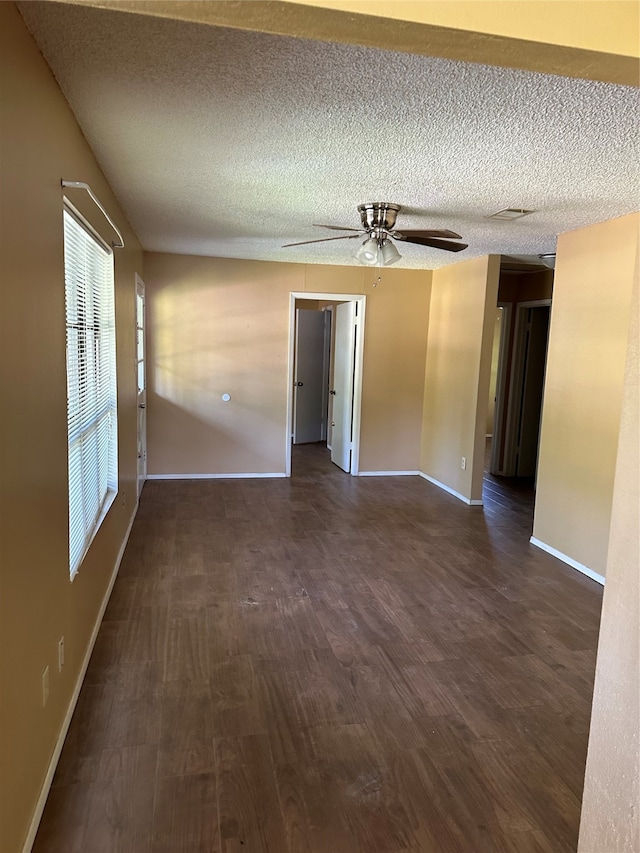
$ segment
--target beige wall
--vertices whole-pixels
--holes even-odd
[[[284,471],[285,447],[285,417],[288,389],[287,372],[289,309],[289,292],[301,286],[303,268],[294,264],[271,264],[262,262],[149,254],[145,255],[145,275],[148,317],[147,383],[148,469],[150,474],[276,473]],[[220,399],[225,392],[231,395],[229,403]]]
[[[393,4],[366,0],[264,0],[258,3],[239,3],[227,0],[205,3],[188,3],[172,0],[68,0],[83,5],[98,5],[178,19],[321,40],[367,45],[419,54],[638,86],[639,10],[635,0],[459,0],[455,3],[424,0],[394,0]]]
[[[0,347],[2,440],[0,516],[2,548],[0,574],[1,725],[0,730],[0,850],[7,853],[19,851],[27,833],[54,748],[78,678],[97,617],[136,503],[136,420],[134,374],[134,274],[142,268],[142,254],[65,101],[13,4],[0,3],[1,74],[2,78],[1,274]],[[120,492],[73,583],[69,579],[68,558],[65,330],[61,178],[88,181],[124,232],[126,248],[115,252],[118,373]],[[111,236],[80,191],[72,196],[107,236]],[[46,665],[50,672],[50,697],[43,709],[41,677]],[[57,670],[57,642],[65,637],[65,665],[60,675]]]
[[[605,573],[629,319],[631,294],[640,220],[638,213],[562,235],[558,239],[556,268],[541,433],[535,516],[533,534],[536,539],[601,575]]]
[[[361,433],[360,470],[418,470],[421,416],[430,287],[430,272],[383,270],[381,284],[373,288],[374,273],[361,267],[312,266],[148,253],[145,258],[148,316],[148,461],[150,474],[201,474],[280,473],[285,472],[286,418],[288,400],[289,296],[291,291],[367,294]],[[223,392],[232,395],[228,404],[221,400]]]
[[[577,2],[573,0],[523,0],[507,3],[502,0],[458,0],[454,3],[417,2],[413,0],[394,0],[393,4],[384,4],[379,12],[372,0],[284,0],[287,2],[368,15],[383,14],[387,18],[512,38],[591,50],[635,56],[640,56],[638,33],[639,21],[638,5],[630,0],[602,0],[594,2]]]
[[[373,290],[368,283],[373,274],[370,269],[365,271],[367,295],[362,411],[362,436],[360,466],[361,471],[408,470],[417,471],[419,467],[426,350],[432,275],[430,271],[381,270],[382,282]]]
[[[488,395],[500,262],[499,256],[484,256],[437,270],[433,273],[425,379],[420,471],[469,500],[481,500]],[[466,469],[461,468],[461,457],[467,458]]]
[[[636,258],[634,294],[624,387],[613,502],[613,513],[606,570],[607,582],[604,593],[589,746],[587,760],[578,853],[637,853],[640,849],[640,660],[640,499],[640,409],[639,400],[640,378],[640,354],[638,277],[640,269]]]

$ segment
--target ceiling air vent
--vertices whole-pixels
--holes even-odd
[[[518,208],[507,208],[490,215],[487,218],[499,220],[514,220],[536,212],[537,211]]]

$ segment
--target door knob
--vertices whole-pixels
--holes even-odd
[[[138,408],[143,409],[147,408],[146,407],[146,404],[139,404]]]
[[[329,393],[330,395],[334,396],[336,395],[336,391],[334,390],[330,390]]]
[[[304,383],[300,381],[293,383],[298,387],[302,387]]]

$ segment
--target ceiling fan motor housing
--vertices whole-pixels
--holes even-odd
[[[371,203],[365,203],[358,206],[358,210],[360,214],[363,227],[367,232],[376,231],[390,231],[394,228],[397,215],[401,208],[400,205],[384,202],[375,202]]]

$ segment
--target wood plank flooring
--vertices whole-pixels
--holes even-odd
[[[148,481],[69,732],[34,847],[35,853],[434,853],[565,853],[576,849],[601,599],[601,587],[530,545],[532,494],[487,477],[485,507],[469,507],[418,477],[351,478],[330,464],[323,446],[295,447],[292,480]]]

